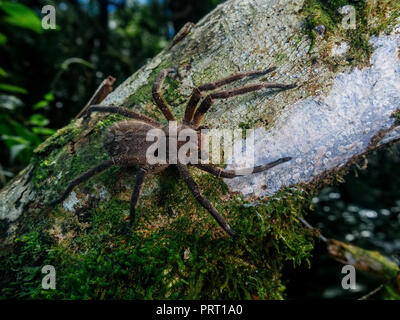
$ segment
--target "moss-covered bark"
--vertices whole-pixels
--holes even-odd
[[[400,296],[400,269],[398,265],[378,252],[366,250],[334,239],[329,239],[328,244],[328,250],[330,255],[336,260],[347,265],[353,265],[356,269],[379,279],[385,284],[390,296],[398,299]]]
[[[127,220],[130,197],[137,169],[115,167],[77,187],[61,206],[46,208],[42,205],[57,196],[66,186],[70,180],[108,157],[102,146],[102,136],[107,128],[123,117],[94,114],[88,122],[77,120],[59,131],[36,150],[32,163],[0,192],[0,284],[2,297],[66,298],[100,299],[105,298],[160,298],[211,298],[279,299],[284,297],[284,287],[280,272],[285,263],[299,264],[309,257],[312,246],[312,235],[299,222],[304,207],[309,206],[312,189],[288,186],[269,198],[245,197],[229,190],[222,180],[192,169],[193,174],[201,189],[239,234],[238,242],[228,239],[209,214],[202,209],[172,169],[146,180],[138,210],[138,219],[133,231],[127,235],[120,234]],[[165,94],[177,118],[182,117],[186,100],[195,85],[218,79],[235,72],[277,66],[279,71],[271,76],[274,82],[292,83],[294,74],[302,84],[299,89],[283,93],[255,93],[216,103],[205,122],[211,127],[245,128],[272,127],[285,107],[319,92],[328,92],[335,75],[349,66],[344,64],[332,69],[329,61],[315,58],[326,50],[325,42],[314,44],[314,54],[309,54],[312,41],[305,27],[310,8],[309,1],[269,0],[247,1],[231,0],[221,5],[196,26],[185,39],[170,49],[166,49],[119,86],[104,102],[132,108],[158,120],[165,121],[151,101],[151,85],[159,70],[177,65],[179,78],[166,81]],[[41,268],[48,264],[55,266],[57,273],[57,290],[41,290]],[[312,71],[315,67],[323,70],[317,79]],[[387,1],[389,12],[396,1]],[[358,60],[352,65],[362,65],[365,61]]]

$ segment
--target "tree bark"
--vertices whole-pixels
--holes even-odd
[[[143,188],[138,223],[132,235],[118,235],[118,227],[128,213],[129,199],[136,173],[136,169],[114,168],[77,187],[61,206],[51,209],[42,206],[62,192],[71,179],[107,158],[102,145],[102,137],[107,127],[122,117],[94,114],[89,121],[77,120],[61,130],[37,148],[32,163],[0,192],[0,248],[4,259],[24,247],[34,232],[48,235],[43,261],[54,261],[54,248],[66,250],[76,264],[83,250],[92,250],[85,239],[106,231],[108,240],[100,240],[99,256],[105,256],[104,250],[113,253],[128,243],[132,246],[124,249],[136,252],[138,242],[151,251],[166,267],[151,265],[151,272],[136,260],[130,261],[129,270],[135,273],[126,282],[144,285],[136,275],[154,273],[149,279],[157,279],[156,291],[142,291],[122,297],[283,298],[283,287],[280,281],[280,270],[285,261],[299,262],[307,258],[311,249],[310,235],[297,220],[311,196],[307,192],[316,190],[320,185],[336,182],[347,167],[369,152],[398,141],[400,135],[395,116],[400,103],[399,21],[369,20],[364,33],[374,28],[388,33],[371,37],[372,54],[357,47],[352,41],[354,34],[341,28],[340,23],[329,26],[324,36],[309,29],[310,1],[278,0],[228,0],[200,21],[182,41],[160,53],[119,86],[103,103],[124,106],[164,122],[151,100],[151,86],[158,72],[164,68],[178,66],[178,78],[166,81],[165,94],[177,117],[182,117],[186,100],[195,86],[222,78],[234,73],[276,67],[277,71],[271,75],[257,80],[299,85],[296,89],[282,92],[264,91],[216,102],[204,120],[210,128],[253,128],[255,140],[254,151],[256,165],[262,165],[282,157],[292,157],[291,161],[263,173],[222,181],[192,169],[203,191],[241,234],[239,245],[228,240],[215,223],[197,204],[173,171],[149,178]],[[173,262],[151,250],[164,247],[165,241],[176,244],[174,253],[182,259]],[[395,9],[396,1],[389,1],[385,13],[389,17]],[[109,297],[97,286],[90,294],[96,297]],[[236,154],[230,167],[238,166],[243,159]],[[66,297],[62,288],[55,296]],[[66,272],[66,262],[58,266]],[[90,254],[80,257],[86,262]],[[8,278],[16,277],[6,272]]]

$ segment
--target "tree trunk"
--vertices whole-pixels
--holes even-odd
[[[312,0],[228,0],[204,17],[182,41],[160,53],[119,86],[103,103],[126,106],[165,123],[151,100],[151,86],[158,72],[164,68],[178,66],[178,77],[165,82],[165,96],[177,117],[182,118],[186,100],[195,86],[222,78],[237,72],[278,67],[272,75],[252,81],[268,81],[288,84],[297,83],[298,88],[287,91],[263,91],[216,102],[205,118],[205,123],[212,128],[254,128],[254,152],[256,166],[290,155],[292,160],[263,173],[223,181],[192,168],[193,174],[203,192],[240,235],[237,242],[231,241],[193,198],[173,169],[148,178],[143,189],[135,227],[129,235],[120,233],[125,224],[137,168],[112,168],[77,187],[62,204],[52,209],[42,206],[59,195],[73,178],[107,158],[101,142],[106,128],[123,117],[113,115],[93,114],[89,121],[75,120],[39,146],[30,165],[0,192],[1,284],[4,296],[77,298],[284,298],[281,270],[285,263],[297,264],[309,257],[312,246],[312,234],[299,223],[304,206],[309,206],[312,194],[320,185],[337,182],[349,165],[373,150],[398,141],[400,133],[395,121],[400,102],[399,20],[395,14],[398,1],[386,1],[384,7],[373,1],[357,8],[357,29],[345,29],[336,10]],[[41,267],[53,264],[57,272],[57,290],[41,290]],[[239,155],[233,159],[236,164],[242,162]]]

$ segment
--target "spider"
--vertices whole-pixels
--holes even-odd
[[[135,221],[135,213],[143,183],[147,175],[161,172],[171,165],[176,166],[182,178],[195,198],[215,219],[220,226],[232,237],[236,236],[235,232],[207,198],[203,196],[198,186],[192,177],[187,166],[178,160],[176,164],[156,164],[150,165],[146,160],[146,153],[149,143],[146,139],[146,133],[150,130],[156,128],[163,130],[168,134],[168,126],[163,126],[158,122],[150,118],[125,108],[111,105],[91,105],[87,111],[87,117],[93,112],[102,112],[119,114],[131,119],[118,122],[112,125],[104,136],[104,147],[110,156],[108,160],[101,163],[71,181],[64,192],[56,199],[48,204],[53,206],[63,201],[69,194],[75,186],[95,175],[115,165],[127,166],[142,166],[137,176],[130,203],[130,213],[127,231]],[[203,92],[214,90],[238,80],[253,76],[266,75],[277,68],[271,68],[266,70],[260,70],[234,74],[216,82],[204,84],[193,89],[187,103],[183,120],[177,124],[177,132],[186,128],[194,130],[200,136],[201,123],[203,118],[212,105],[215,99],[224,99],[267,88],[275,88],[284,90],[295,88],[294,84],[288,85],[273,83],[262,83],[247,85],[229,90],[214,91],[203,98]],[[168,75],[176,73],[176,69],[165,69],[160,71],[152,87],[152,96],[157,106],[168,121],[175,121],[175,118],[161,92],[164,80]],[[234,170],[228,170],[206,164],[189,164],[218,177],[231,178],[239,176]],[[258,173],[290,160],[289,156],[270,163],[252,168],[252,173]],[[201,148],[200,142],[198,148],[199,152]]]

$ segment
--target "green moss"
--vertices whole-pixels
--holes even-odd
[[[396,110],[391,116],[392,117],[395,119],[396,124],[400,124],[400,110]]]
[[[103,136],[108,128],[114,124],[115,123],[121,121],[126,120],[126,117],[123,116],[118,114],[109,114],[109,115],[101,120],[97,121],[94,127],[94,134],[99,136]]]
[[[1,257],[2,261],[0,265],[0,288],[2,288],[0,292],[0,299],[12,297],[17,298],[41,298],[46,297],[46,292],[41,290],[41,270],[44,265],[51,264],[48,254],[52,241],[48,234],[32,230],[35,226],[15,240],[15,249],[12,253],[5,257]]]
[[[53,213],[47,226],[32,223],[21,238],[26,239],[13,254],[5,257],[6,263],[0,269],[8,281],[3,284],[2,297],[14,297],[23,292],[23,297],[73,299],[252,299],[256,298],[279,299],[284,298],[284,285],[279,281],[281,269],[285,263],[298,264],[309,258],[312,247],[311,237],[298,220],[305,205],[309,205],[309,195],[295,189],[284,190],[269,201],[252,204],[238,196],[231,198],[223,181],[210,175],[194,175],[204,194],[228,220],[239,235],[239,240],[235,242],[225,236],[212,217],[197,203],[175,171],[171,169],[156,177],[156,183],[160,185],[159,191],[152,195],[142,194],[135,227],[129,234],[122,234],[129,208],[129,201],[116,200],[100,201],[96,207],[87,210],[89,229],[83,229],[78,220],[60,210]],[[41,275],[39,269],[45,264],[55,265],[57,273],[57,290],[44,291],[39,288]],[[64,240],[59,243],[49,240],[49,226],[64,226]],[[72,229],[73,235],[67,238]],[[147,181],[150,185],[155,181]]]
[[[303,10],[307,17],[305,23],[305,31],[310,37],[312,41],[310,48],[310,50],[314,47],[317,34],[315,30],[315,27],[322,25],[326,27],[328,35],[334,30],[336,29],[336,24],[339,22],[334,18],[338,16],[338,13],[333,10],[331,6],[327,6],[324,1],[314,0],[309,0],[305,2]],[[340,6],[338,4],[337,8]]]
[[[62,150],[54,149],[43,161],[40,155],[36,156],[33,160],[35,167],[33,174],[32,180],[34,188],[39,189],[46,185],[52,189],[56,187],[59,192],[65,188],[71,180],[72,177],[76,177],[107,158],[107,154],[103,147],[102,138],[102,132],[99,131],[98,134],[91,135],[86,143],[79,148],[79,152],[72,155],[66,147]],[[53,184],[54,179],[57,179],[57,184]],[[92,182],[89,179],[89,184]],[[50,177],[52,180],[48,180]]]
[[[126,102],[126,106],[130,107],[143,104],[148,102],[149,101],[149,97],[151,97],[152,91],[152,84],[149,82],[140,87],[130,96]]]
[[[371,34],[378,34],[382,32],[388,33],[392,32],[393,28],[395,25],[397,20],[400,16],[400,2],[396,1],[387,1],[389,0],[383,1],[381,0],[374,9],[374,13],[376,16],[379,23],[375,25],[372,25],[371,30]]]
[[[79,128],[76,127],[75,122],[76,121],[72,121],[70,124],[63,128],[59,130],[53,135],[50,137],[44,142],[37,147],[34,151],[34,153],[39,154],[47,153],[48,152],[55,148],[63,147],[64,146],[75,137],[79,134]]]
[[[34,169],[32,180],[34,188],[39,189],[44,181],[52,175],[52,174],[60,172],[61,168],[69,158],[73,158],[66,148],[60,151],[60,149],[66,146],[68,142],[72,141],[81,132],[73,120],[69,125],[59,130],[53,135],[35,149],[35,154],[31,162],[34,164],[35,170]]]
[[[152,71],[147,80],[146,84],[143,85],[136,89],[134,93],[125,101],[125,105],[129,107],[136,106],[141,106],[140,110],[143,114],[153,118],[162,122],[166,122],[160,111],[156,107],[153,102],[152,97],[152,87],[155,80],[159,72],[163,69],[170,68],[174,66],[174,62],[167,60],[162,63],[156,68]],[[178,80],[171,79],[170,77],[167,77],[165,81],[163,89],[164,93],[164,97],[166,98],[167,102],[173,105],[177,105],[182,98],[180,97],[177,89],[180,85]]]
[[[181,83],[176,79],[167,78],[165,82],[165,86],[166,90],[165,89],[164,96],[165,98],[168,103],[173,106],[176,106],[185,102],[186,98],[182,96],[179,92],[179,89],[181,85]]]
[[[279,64],[286,60],[287,60],[287,55],[283,53],[277,53],[275,57],[277,64]]]
[[[372,51],[369,42],[370,36],[384,31],[388,31],[397,17],[399,16],[400,8],[398,1],[392,0],[364,1],[356,0],[307,0],[302,10],[306,16],[305,30],[312,40],[310,51],[313,49],[317,36],[315,27],[325,24],[326,30],[325,38],[328,42],[332,40],[333,42],[344,41],[350,44],[350,49],[347,55],[347,60],[356,64],[368,64]],[[345,30],[341,25],[343,17],[338,11],[338,8],[346,5],[350,5],[354,6],[356,13],[356,29]]]

